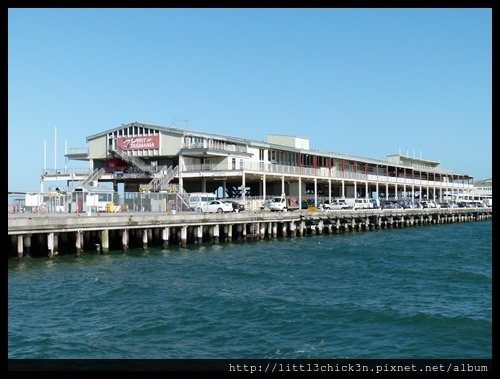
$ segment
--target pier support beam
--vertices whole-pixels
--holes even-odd
[[[328,234],[332,234],[332,228],[333,226],[330,222],[327,226],[327,232]]]
[[[168,247],[169,243],[169,236],[170,232],[169,227],[164,227],[166,228],[162,229],[162,245],[163,249],[166,249]]]
[[[282,235],[283,237],[287,237],[287,224],[288,223],[284,222],[282,224]]]
[[[223,225],[222,225],[218,228],[222,228],[223,239],[221,240],[224,242],[228,242],[227,235],[227,225],[225,224]]]
[[[299,223],[299,225],[298,232],[299,236],[303,236],[304,234],[305,227],[305,223],[302,219]]]
[[[142,242],[143,250],[146,250],[148,247],[148,231],[147,229],[143,229],[142,232]]]
[[[31,234],[28,234],[24,236],[24,256],[26,257],[30,257],[31,255]]]
[[[215,244],[219,243],[219,225],[217,224],[213,226],[213,243]]]
[[[23,235],[18,235],[17,238],[17,249],[18,259],[22,259],[23,257],[23,247],[24,249]]]
[[[324,224],[323,220],[320,220],[318,223],[317,228],[317,232],[320,236],[321,235],[323,234]]]
[[[246,240],[247,236],[247,225],[245,222],[242,226],[242,239],[245,240]]]
[[[296,237],[296,225],[294,221],[290,221],[289,224],[290,236],[292,237]]]
[[[83,252],[83,238],[82,233],[81,231],[77,231],[75,236],[76,238],[75,242],[76,256],[80,256]]]
[[[260,234],[260,238],[262,241],[265,237],[266,230],[266,226],[265,223],[261,223]]]
[[[233,224],[228,224],[227,227],[227,240],[228,242],[232,242],[233,234]]]
[[[129,233],[128,229],[123,229],[122,234],[122,250],[123,252],[127,252],[129,247]]]
[[[257,221],[256,223],[253,223],[251,227],[252,227],[252,235],[253,239],[255,239],[259,238],[260,230],[260,225]]]
[[[196,243],[199,245],[201,245],[203,241],[203,225],[198,225],[196,228]]]
[[[278,223],[274,222],[272,224],[272,238],[276,238],[277,236],[277,224]]]
[[[54,233],[48,233],[47,238],[48,257],[49,259],[53,258],[54,254]]]
[[[102,229],[101,236],[102,252],[103,254],[107,254],[109,251],[109,231],[108,229],[104,229],[103,231]]]
[[[53,236],[53,255],[56,256],[58,255],[59,245],[59,237],[58,233],[54,233]]]
[[[186,247],[187,245],[187,226],[182,226],[181,229],[180,246],[182,247]]]

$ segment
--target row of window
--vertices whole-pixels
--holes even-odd
[[[155,129],[143,127],[141,126],[129,126],[128,128],[124,128],[122,129],[116,130],[108,134],[108,138],[111,140],[112,138],[134,136],[147,136],[158,135],[159,131]]]

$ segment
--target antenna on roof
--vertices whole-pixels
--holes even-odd
[[[179,121],[181,121],[185,122],[185,129],[187,129],[188,122],[191,120],[188,119],[179,119]]]

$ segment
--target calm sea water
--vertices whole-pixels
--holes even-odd
[[[482,221],[411,228],[226,244],[182,248],[131,250],[126,254],[115,252],[102,256],[86,253],[82,257],[60,256],[52,260],[44,258],[10,259],[8,263],[8,358],[370,358],[492,358],[492,221]]]

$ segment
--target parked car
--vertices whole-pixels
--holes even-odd
[[[230,200],[224,200],[221,202],[225,203],[228,203],[232,205],[233,211],[234,212],[240,212],[245,210],[245,206],[242,204],[236,201]]]
[[[233,212],[233,206],[231,203],[227,203],[223,202],[220,200],[214,200],[209,202],[207,202],[209,203],[198,208],[198,212],[214,213]]]
[[[380,207],[382,209],[396,209],[398,208],[397,203],[396,201],[387,200],[383,200],[382,202],[381,200]]]
[[[343,199],[335,199],[331,201],[331,203],[327,200],[323,201],[322,208],[326,210],[334,210],[351,209],[352,207],[351,205],[347,204],[345,200]]]
[[[405,209],[412,208],[412,205],[410,201],[408,200],[398,200],[397,203],[399,207]]]

